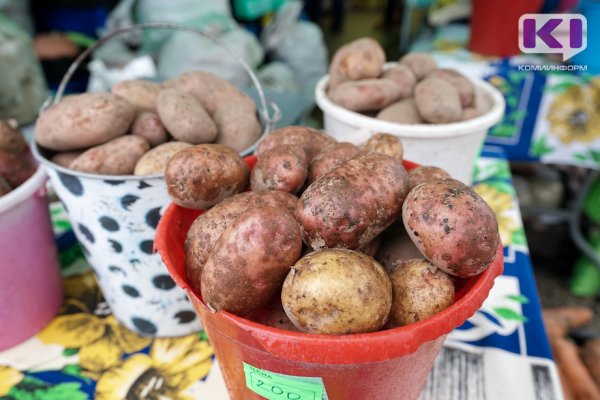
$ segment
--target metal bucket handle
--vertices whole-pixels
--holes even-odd
[[[41,109],[42,112],[52,104],[57,104],[62,98],[65,88],[72,76],[86,58],[94,51],[113,38],[122,34],[145,30],[146,29],[171,29],[192,32],[201,35],[221,47],[238,62],[242,65],[250,77],[258,93],[261,108],[259,111],[260,118],[264,129],[263,136],[269,133],[281,117],[281,112],[277,105],[272,101],[268,103],[274,113],[270,116],[265,95],[261,85],[258,79],[249,65],[234,51],[222,42],[214,35],[195,28],[179,24],[159,22],[152,22],[150,23],[137,24],[129,27],[116,30],[99,39],[93,44],[84,50],[72,63],[62,79],[54,97],[49,97],[44,103]]]

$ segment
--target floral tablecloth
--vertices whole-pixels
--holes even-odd
[[[154,339],[140,336],[123,327],[111,314],[73,236],[63,208],[57,202],[51,208],[64,276],[65,300],[60,314],[44,329],[26,342],[0,353],[0,399],[6,400],[153,399],[192,399],[227,400],[226,390],[211,347],[203,331],[182,338]],[[450,334],[429,378],[421,400],[460,399],[476,400],[528,399],[558,400],[562,399],[555,366],[542,323],[540,305],[529,260],[525,236],[507,162],[497,149],[486,149],[475,170],[475,188],[488,202],[497,214],[505,250],[505,273],[497,279],[494,287],[481,309],[462,326]]]

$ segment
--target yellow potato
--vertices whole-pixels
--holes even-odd
[[[161,144],[145,153],[138,161],[135,166],[134,173],[136,175],[145,175],[160,174],[164,173],[167,164],[171,157],[181,150],[193,146],[188,143],[174,141],[176,142],[169,142]]]

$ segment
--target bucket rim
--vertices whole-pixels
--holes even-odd
[[[41,188],[43,188],[47,179],[47,175],[44,169],[41,165],[38,165],[35,173],[22,184],[0,198],[0,214],[8,211],[12,208],[21,203],[36,193]]]
[[[329,73],[319,79],[315,88],[315,100],[320,109],[326,114],[347,124],[352,125],[359,129],[363,128],[373,132],[383,132],[397,135],[401,137],[413,139],[432,139],[449,138],[466,135],[488,129],[502,119],[505,109],[505,100],[501,92],[492,85],[482,79],[467,77],[476,87],[489,96],[493,103],[491,108],[484,114],[469,120],[442,124],[401,124],[387,121],[379,120],[345,108],[332,102],[327,95],[325,90],[329,81]],[[385,63],[384,68],[388,69],[398,63]]]

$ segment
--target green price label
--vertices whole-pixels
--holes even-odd
[[[324,399],[324,387],[321,378],[304,377],[284,375],[256,368],[248,364],[243,363],[247,387],[251,390],[269,400],[320,400]]]

